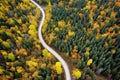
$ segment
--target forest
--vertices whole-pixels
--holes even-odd
[[[41,6],[42,6],[45,12],[45,18],[42,30],[43,37],[48,45],[52,48],[59,53],[59,54],[67,63],[69,67],[71,75],[72,80],[120,80],[120,0],[34,0]],[[30,0],[1,0],[0,3],[0,79],[3,80],[65,80],[65,74],[63,66],[59,60],[54,56],[48,50],[42,46],[41,42],[38,37],[38,30],[40,21],[42,17],[41,12],[38,7],[33,4]]]

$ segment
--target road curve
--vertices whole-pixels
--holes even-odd
[[[42,35],[42,31],[43,23],[45,19],[45,13],[42,7],[37,4],[34,0],[30,0],[31,2],[37,6],[40,10],[42,14],[42,18],[39,24],[38,35],[42,45],[50,52],[61,62],[64,69],[65,75],[66,80],[71,80],[70,72],[67,64],[61,56],[55,51],[50,47],[48,46],[44,40]]]

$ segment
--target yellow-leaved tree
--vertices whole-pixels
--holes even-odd
[[[65,21],[63,20],[62,20],[58,22],[58,26],[63,27],[67,26],[66,25]]]

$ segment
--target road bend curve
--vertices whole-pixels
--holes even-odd
[[[41,19],[39,24],[38,35],[42,45],[50,52],[61,62],[64,69],[65,75],[66,80],[71,80],[70,72],[67,64],[61,56],[49,46],[48,46],[44,40],[42,35],[42,31],[43,23],[45,19],[45,13],[42,7],[37,4],[34,0],[30,0],[31,2],[37,6],[40,10],[42,14],[42,19]]]

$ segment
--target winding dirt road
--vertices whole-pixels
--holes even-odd
[[[39,38],[41,42],[41,43],[44,47],[45,48],[50,52],[61,62],[64,69],[65,75],[66,80],[71,80],[70,71],[67,64],[61,56],[49,46],[48,46],[44,40],[42,35],[42,31],[43,23],[45,19],[45,13],[42,7],[37,4],[34,0],[30,0],[31,2],[37,6],[40,10],[42,14],[42,19],[40,20],[38,32]]]

